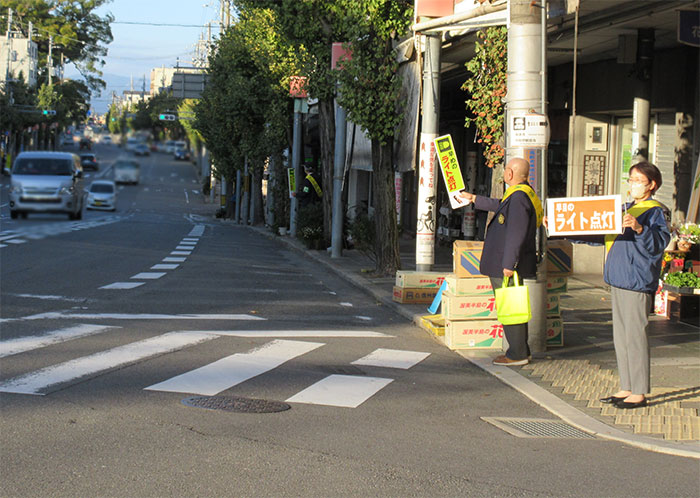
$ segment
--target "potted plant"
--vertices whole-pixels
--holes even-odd
[[[678,226],[675,231],[677,239],[677,250],[686,252],[689,251],[692,245],[700,243],[700,228],[697,224],[688,222]]]

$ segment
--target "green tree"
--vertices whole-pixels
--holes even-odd
[[[114,19],[111,13],[102,18],[94,11],[111,0],[0,0],[0,6],[3,16],[9,7],[14,11],[13,28],[28,35],[29,22],[33,23],[35,32],[33,36],[38,45],[40,71],[43,76],[42,81],[48,81],[46,62],[49,50],[49,35],[53,36],[54,49],[51,53],[55,59],[52,65],[57,66],[61,53],[65,62],[73,63],[85,80],[89,89],[95,91],[105,87],[100,67],[104,65],[103,57],[108,53],[105,45],[113,40],[110,24]]]
[[[343,2],[352,46],[352,59],[345,62],[339,74],[342,83],[341,92],[341,103],[348,112],[348,119],[365,129],[371,141],[373,174],[374,214],[376,237],[377,272],[381,274],[393,274],[400,266],[400,260],[395,202],[393,154],[394,134],[402,118],[402,107],[399,99],[401,80],[397,73],[398,65],[393,47],[398,38],[406,34],[412,20],[413,2],[406,0],[367,0],[361,1],[347,0]]]

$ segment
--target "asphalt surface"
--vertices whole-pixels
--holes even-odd
[[[696,460],[651,452],[600,438],[518,438],[489,423],[482,417],[513,417],[559,421],[557,417],[500,380],[433,339],[394,308],[326,265],[268,234],[214,218],[215,207],[202,198],[194,166],[158,154],[142,159],[142,183],[121,189],[116,213],[88,212],[79,223],[58,215],[31,215],[25,220],[10,220],[6,204],[6,178],[0,192],[0,298],[0,414],[0,494],[4,496],[614,496],[697,496],[698,487]],[[215,394],[287,402],[291,409],[276,413],[237,413],[186,406],[182,401],[209,387]],[[366,359],[385,350],[422,356],[406,368]],[[10,391],[56,371],[57,366],[70,372],[59,382],[41,384],[33,395]],[[158,339],[169,346],[187,337],[195,342],[163,352],[133,345]],[[115,147],[97,147],[104,165],[96,175],[109,178],[109,163],[121,152]],[[104,353],[123,352],[132,347],[146,355],[114,364]],[[200,387],[167,391],[162,384],[178,382],[186,375],[197,378]],[[94,332],[51,343],[40,341],[79,327]],[[275,347],[284,361],[252,376]],[[377,389],[369,395],[335,384],[319,384],[330,379]],[[202,369],[219,365],[226,361],[227,375],[200,375]],[[26,350],[7,353],[21,339],[35,343]],[[69,376],[77,364],[87,369],[80,376]],[[177,264],[176,269],[154,269],[163,264]],[[114,284],[139,284],[132,288],[114,288]],[[177,263],[165,262],[169,258],[185,258]],[[338,332],[361,334],[344,338]]]

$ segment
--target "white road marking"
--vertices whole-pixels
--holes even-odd
[[[312,385],[286,400],[288,402],[292,402],[353,408],[354,409],[394,380],[386,378],[339,375],[331,375]]]
[[[266,337],[299,338],[310,337],[321,338],[391,338],[395,336],[373,331],[361,330],[356,331],[350,330],[227,330],[202,330],[201,333],[212,333],[220,335],[236,337]]]
[[[353,307],[353,304],[348,302],[341,302],[340,305],[346,307]]]
[[[22,337],[0,341],[0,358],[67,341],[73,339],[99,333],[106,330],[119,327],[111,326],[85,324],[81,324],[76,326],[52,331],[39,336]]]
[[[186,256],[191,255],[192,251],[171,251],[170,254],[174,256]]]
[[[189,204],[189,196],[187,190],[188,189],[184,189],[185,199],[186,197],[186,203]]]
[[[325,344],[321,343],[295,341],[275,340],[247,353],[237,353],[199,368],[145,388],[147,390],[213,395],[225,390],[268,371],[296,357],[309,352]]]
[[[199,237],[203,235],[205,226],[203,225],[195,225],[191,231],[188,235],[188,236],[195,237]]]
[[[138,287],[144,284],[146,282],[118,282],[100,287],[98,289],[118,290],[131,289]]]
[[[178,263],[187,261],[185,257],[166,257],[161,261],[166,262],[176,262]]]
[[[155,270],[171,270],[175,269],[180,265],[178,264],[155,264],[157,265],[153,265],[150,269]]]
[[[42,395],[47,394],[46,389],[51,386],[75,380],[121,366],[134,363],[145,358],[171,352],[192,345],[216,338],[214,335],[191,333],[169,333],[129,344],[60,364],[44,368],[4,382],[0,384],[0,392]]]
[[[58,312],[48,312],[17,318],[0,319],[0,323],[16,321],[23,321],[45,319],[66,319],[89,320],[106,319],[129,320],[189,320],[193,319],[200,320],[248,320],[252,321],[267,320],[267,319],[257,316],[245,314],[179,314],[175,315],[169,314],[136,314],[114,313],[80,313]]]
[[[53,295],[45,295],[23,294],[9,294],[17,297],[26,298],[31,298],[45,300],[57,300],[73,302],[82,302],[86,299],[80,298],[71,298],[63,296]]]
[[[372,318],[370,317],[358,315],[356,315],[355,318],[356,318],[363,321],[372,321]]]
[[[354,361],[350,364],[391,368],[408,369],[420,362],[429,356],[431,353],[390,349],[379,348],[364,357]]]
[[[151,280],[158,279],[162,277],[167,274],[164,272],[141,272],[129,278],[134,279],[142,279]]]
[[[174,249],[179,250],[185,250],[185,251],[194,249],[194,245],[179,245]]]
[[[199,240],[199,238],[195,237],[185,237],[181,240],[184,242],[198,242]]]
[[[4,241],[4,242],[12,244],[21,244],[26,243],[26,241],[21,239],[8,239]]]
[[[0,244],[0,248],[7,247],[7,245],[5,244]]]

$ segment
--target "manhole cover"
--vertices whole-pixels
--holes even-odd
[[[284,411],[292,408],[289,404],[281,402],[268,400],[229,396],[198,396],[183,399],[181,402],[187,406],[241,413],[271,413]]]
[[[517,437],[526,438],[595,438],[595,436],[580,430],[565,423],[557,420],[521,418],[495,417],[481,417],[481,419],[488,422]]]

